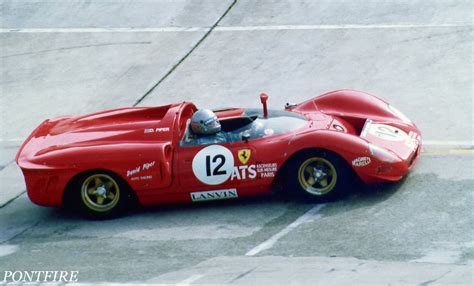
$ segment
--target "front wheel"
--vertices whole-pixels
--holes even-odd
[[[295,194],[297,197],[313,201],[321,202],[333,200],[342,196],[347,190],[348,182],[351,178],[349,170],[346,163],[338,156],[332,153],[321,151],[307,152],[299,156],[292,161],[288,169],[289,172],[286,186],[287,190]]]

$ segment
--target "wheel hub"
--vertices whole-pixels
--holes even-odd
[[[317,181],[321,180],[327,177],[327,172],[326,174],[323,170],[316,168],[314,168],[313,175],[314,179]]]
[[[97,197],[98,196],[105,198],[107,197],[107,188],[106,190],[105,185],[102,185],[98,187],[94,190],[93,195],[94,193]]]

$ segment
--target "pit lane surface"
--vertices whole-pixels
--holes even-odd
[[[10,2],[1,4],[1,121],[0,270],[79,270],[79,282],[222,283],[345,283],[472,283],[473,263],[472,45],[472,4],[467,1],[412,2],[321,1],[183,1],[146,2]],[[338,87],[358,89],[380,96],[405,112],[422,130],[427,145],[417,166],[403,182],[353,190],[352,196],[338,202],[317,206],[270,198],[187,206],[154,207],[136,211],[126,217],[110,221],[88,221],[61,210],[42,208],[31,204],[24,193],[23,179],[12,159],[20,143],[42,120],[63,114],[77,114],[130,105],[151,105],[190,100],[202,107],[241,106],[259,107],[258,94],[262,91],[269,92],[271,108],[281,108],[285,102],[298,102]]]

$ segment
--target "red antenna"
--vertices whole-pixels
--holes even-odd
[[[267,104],[268,96],[267,94],[262,92],[260,95],[260,99],[263,106],[263,114],[264,118],[267,118],[268,116]]]

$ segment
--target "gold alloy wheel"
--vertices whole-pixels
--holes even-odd
[[[114,208],[117,204],[119,200],[120,196],[120,189],[117,183],[113,178],[108,175],[104,174],[96,174],[87,178],[82,185],[81,190],[81,194],[82,200],[87,207],[92,210],[98,212],[105,212],[110,210]]]
[[[318,195],[318,196],[326,194],[333,190],[336,184],[337,178],[337,173],[335,168],[333,164],[329,161],[323,158],[317,157],[312,158],[308,159],[301,164],[298,171],[298,176],[299,182],[302,188],[307,192],[313,195]]]

